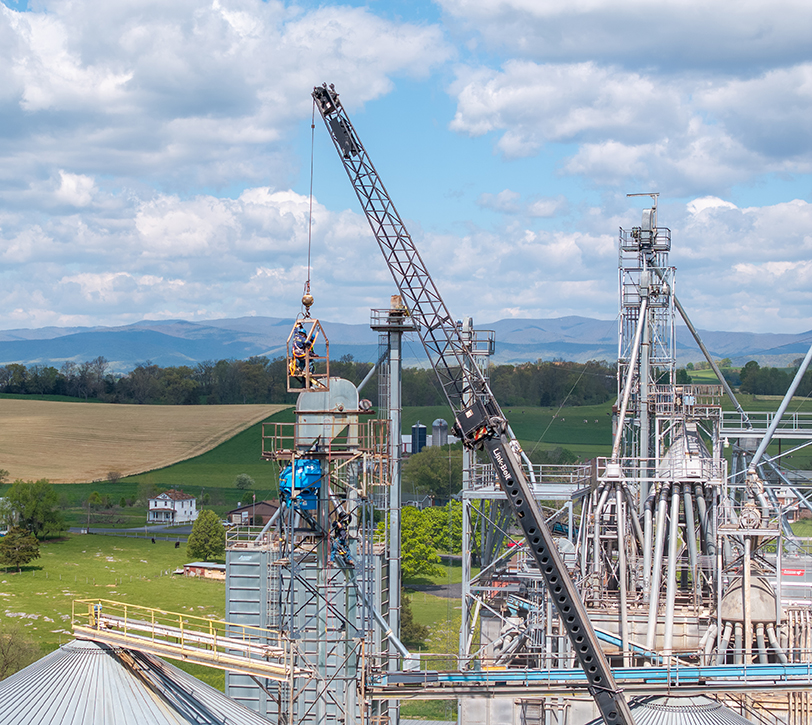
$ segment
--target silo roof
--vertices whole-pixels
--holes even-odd
[[[238,722],[245,725],[268,725],[268,721],[227,697],[223,693],[156,657],[88,641],[76,640],[65,645],[24,669],[0,682],[0,725],[187,725],[221,725]]]
[[[752,721],[746,719],[712,698],[700,695],[696,696],[647,697],[634,700],[629,703],[634,719],[635,725],[753,725]],[[604,721],[599,718],[588,725],[600,725]]]

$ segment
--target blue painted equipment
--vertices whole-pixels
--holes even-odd
[[[279,483],[280,498],[285,502],[289,502],[295,508],[303,510],[313,510],[317,509],[322,474],[320,461],[311,459],[302,459],[294,462],[293,467],[290,463],[280,472]]]

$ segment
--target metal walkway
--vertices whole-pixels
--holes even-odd
[[[445,699],[458,696],[495,696],[588,695],[587,681],[583,671],[578,668],[539,670],[509,669],[449,672],[434,671],[391,673],[371,678],[368,687],[374,699]],[[787,690],[812,690],[812,663],[793,664],[768,664],[696,666],[677,664],[667,666],[620,668],[613,669],[614,680],[628,695],[705,694],[709,692],[751,692],[776,689]]]
[[[177,660],[192,662],[218,669],[280,681],[288,681],[291,675],[308,675],[308,670],[294,668],[291,647],[277,631],[134,605],[103,599],[89,599],[73,601],[73,629],[75,637]]]
[[[723,411],[720,435],[724,437],[737,438],[749,438],[762,439],[772,423],[776,414],[772,412],[747,412],[746,417],[736,411]],[[812,413],[806,412],[788,412],[783,415],[775,433],[775,438],[790,439],[807,439],[812,437]]]

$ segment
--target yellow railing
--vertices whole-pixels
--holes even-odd
[[[142,606],[102,599],[74,600],[72,610],[73,629],[77,637],[97,641],[180,660],[188,660],[221,669],[265,676],[273,679],[284,680],[290,675],[292,661],[290,645],[278,631]]]

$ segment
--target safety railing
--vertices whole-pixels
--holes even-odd
[[[563,484],[578,488],[589,486],[592,479],[593,470],[591,464],[534,464],[531,469],[536,482],[534,486],[536,493],[543,497],[544,485],[555,484]],[[475,463],[474,473],[468,490],[500,489],[500,485],[492,465],[488,463]]]
[[[334,419],[321,423],[288,423],[270,422],[262,424],[262,458],[277,460],[290,458],[294,452],[302,453],[304,449],[310,449],[322,454],[327,453],[335,455],[353,454],[360,450],[380,456],[388,456],[389,421],[376,419],[368,420],[359,420],[358,416],[364,411],[345,411],[339,414],[325,410],[325,414],[334,415]]]
[[[721,385],[655,385],[650,394],[649,402],[653,402],[655,411],[659,415],[687,415],[693,417],[705,418],[718,417],[721,409],[722,389]]]
[[[262,676],[283,681],[290,675],[292,664],[290,645],[278,631],[252,626],[103,599],[83,599],[73,601],[72,618],[74,633],[79,639],[87,639],[176,659],[192,661],[221,669]]]
[[[724,411],[722,415],[722,435],[763,434],[771,425],[775,417],[775,412],[747,412],[743,415],[737,411]],[[785,435],[790,434],[801,436],[812,436],[812,412],[788,412],[783,415],[776,431]]]
[[[645,458],[635,457],[623,458],[618,461],[619,468],[611,463],[611,459],[602,457],[597,459],[597,480],[617,480],[618,474],[625,481],[668,482],[702,482],[721,483],[726,475],[726,461],[690,455],[658,461],[654,458]]]

